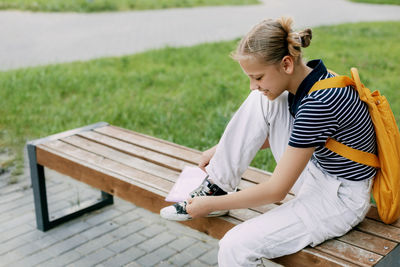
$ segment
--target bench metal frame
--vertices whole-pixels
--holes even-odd
[[[101,191],[101,195],[99,199],[80,205],[81,209],[71,212],[63,212],[57,217],[51,216],[52,220],[50,220],[47,198],[44,166],[38,164],[36,154],[36,146],[46,142],[59,139],[81,132],[109,125],[108,123],[102,122],[90,125],[47,137],[31,141],[27,143],[27,147],[29,160],[32,185],[34,198],[37,228],[42,231],[46,231],[55,227],[65,222],[78,217],[88,212],[96,210],[108,205],[113,204],[113,195]]]

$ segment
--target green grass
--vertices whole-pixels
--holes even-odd
[[[237,41],[206,44],[183,48],[167,48],[130,56],[23,69],[0,73],[0,145],[12,149],[17,158],[16,162],[22,162],[22,149],[26,141],[100,121],[106,121],[113,124],[201,150],[208,148],[217,143],[229,119],[249,93],[248,79],[242,72],[238,64],[228,57],[229,53],[236,47]],[[389,22],[385,23],[364,23],[315,28],[311,46],[304,51],[307,59],[322,58],[327,67],[339,73],[348,75],[352,66],[358,67],[363,82],[372,89],[379,89],[389,100],[398,123],[400,118],[400,81],[399,77],[400,63],[400,36],[396,33],[400,32],[400,22]],[[269,152],[265,150],[259,153],[251,165],[272,171],[275,165]]]
[[[0,5],[0,9],[15,9],[35,11],[56,12],[89,12],[112,11],[138,10],[151,9],[160,9],[186,7],[205,6],[228,5],[238,5],[259,4],[260,0],[161,0],[163,1],[157,0],[70,0],[66,1],[54,0],[1,0]]]
[[[385,4],[400,5],[400,0],[352,0],[350,1],[357,2],[365,3],[380,4]]]

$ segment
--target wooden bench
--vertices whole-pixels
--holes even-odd
[[[113,203],[113,195],[156,213],[163,207],[171,204],[164,200],[184,166],[196,166],[200,159],[201,152],[193,149],[117,127],[103,122],[29,142],[27,146],[29,155],[38,229],[44,231],[87,212]],[[386,225],[379,220],[376,208],[372,206],[366,219],[353,230],[345,235],[326,242],[314,248],[308,247],[295,254],[273,259],[277,263],[287,266],[374,266],[400,266],[400,220],[391,225]],[[60,172],[101,190],[101,199],[94,202],[80,205],[80,209],[49,221],[44,172],[44,167]],[[202,218],[182,223],[219,239],[230,229],[238,224],[272,209],[282,203],[277,203],[250,209],[231,210],[229,215],[216,218]],[[251,167],[244,174],[239,188],[245,188],[269,179],[270,173]],[[283,202],[293,199],[293,195],[288,195]]]

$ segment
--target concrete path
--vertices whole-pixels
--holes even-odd
[[[68,62],[78,60],[85,60],[102,57],[123,55],[166,46],[186,46],[206,42],[233,39],[246,33],[252,25],[267,17],[274,18],[283,15],[289,15],[294,17],[297,27],[337,24],[347,22],[389,20],[400,20],[400,6],[376,5],[354,3],[343,0],[264,0],[264,5],[209,7],[113,13],[79,14],[75,13],[37,13],[14,11],[0,11],[0,70],[5,70],[61,62]]]

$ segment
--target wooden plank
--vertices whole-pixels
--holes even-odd
[[[272,173],[259,169],[252,167],[248,167],[248,168],[244,173],[242,176],[243,178],[258,184],[266,181],[271,177]]]
[[[129,143],[104,135],[98,133],[94,131],[86,131],[77,135],[87,139],[109,147],[119,151],[144,160],[149,162],[163,166],[179,172],[187,165],[194,166],[194,165],[181,160],[164,155]]]
[[[229,211],[229,216],[234,218],[242,222],[253,218],[258,216],[261,215],[260,213],[253,210],[247,209],[234,209]]]
[[[62,141],[82,149],[109,159],[121,165],[129,166],[141,171],[152,174],[159,177],[165,178],[165,179],[174,183],[179,176],[179,172],[170,169],[132,156],[111,148],[83,138],[78,136],[71,136],[60,140]]]
[[[58,140],[36,147],[38,151],[50,148],[53,153],[57,152],[72,162],[72,159],[78,163],[85,166],[89,166],[99,172],[103,171],[110,175],[116,175],[120,178],[123,179],[126,184],[133,182],[143,185],[148,189],[152,188],[156,189],[165,196],[171,189],[174,183],[154,175],[136,169],[111,160],[107,158],[94,154]],[[65,166],[60,166],[49,156],[46,158],[38,158],[38,163],[44,166],[46,166],[57,171],[64,171]],[[104,184],[106,186],[112,186],[108,180],[88,180],[86,183],[95,187],[98,188]],[[74,174],[73,178],[80,180],[85,178],[80,175],[77,176],[78,170]],[[79,165],[75,164],[75,168],[79,168]],[[50,162],[54,165],[49,166]]]
[[[377,263],[383,256],[377,254],[348,244],[334,239],[331,239],[315,247],[315,249],[340,258],[361,266],[371,266]]]
[[[380,237],[355,230],[352,230],[345,235],[337,238],[337,239],[346,243],[354,245],[363,249],[371,251],[380,255],[387,255],[390,251],[394,249],[397,243],[388,240]]]
[[[376,221],[368,218],[365,218],[360,224],[356,226],[356,229],[368,233],[396,242],[400,242],[400,228],[399,228],[379,222]]]
[[[104,127],[95,129],[95,131],[133,144],[150,150],[159,152],[169,156],[183,160],[193,164],[197,165],[200,160],[201,152],[182,146],[160,139],[138,133],[114,126],[108,126]]]
[[[354,264],[333,256],[309,247],[308,247],[294,254],[273,259],[271,260],[275,262],[283,265],[287,267],[335,267],[342,266],[351,267],[360,266],[355,264]]]
[[[87,131],[89,131],[96,128],[103,127],[108,125],[108,123],[104,122],[99,122],[97,123],[78,128],[66,131],[35,140],[29,141],[28,144],[36,146],[40,144],[56,140],[82,132]]]
[[[135,145],[150,150],[167,155],[174,158],[179,159],[192,164],[196,165],[199,163],[202,152],[192,149],[170,142],[150,136],[142,134],[132,131],[114,126],[105,126],[107,127],[96,128],[94,131]],[[249,182],[259,183],[266,180],[270,177],[271,173],[257,169],[253,167],[249,167],[242,176],[245,180],[251,181]]]
[[[383,223],[380,218],[378,212],[377,207],[373,205],[371,205],[371,207],[367,214],[367,218],[373,219],[375,220]],[[400,228],[400,219],[398,219],[398,220],[391,224],[389,225]]]

